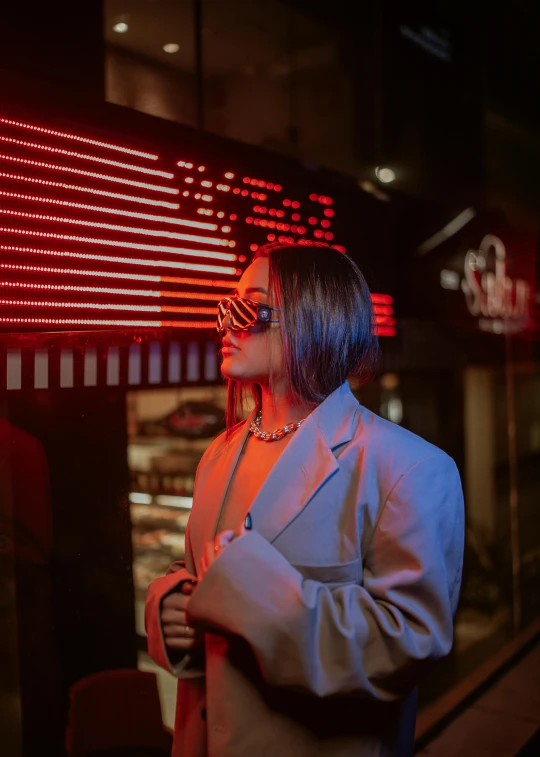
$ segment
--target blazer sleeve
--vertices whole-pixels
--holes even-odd
[[[180,590],[182,585],[186,581],[195,581],[195,570],[189,536],[189,523],[185,539],[185,561],[178,561],[171,564],[166,575],[155,580],[149,585],[145,608],[145,624],[148,640],[148,652],[150,657],[160,666],[179,678],[198,677],[204,676],[204,653],[203,649],[194,654],[189,653],[185,654],[177,653],[171,656],[165,644],[161,622],[161,602],[171,592]]]
[[[431,662],[448,654],[453,642],[453,622],[461,580],[464,534],[464,505],[460,478],[452,458],[439,452],[416,463],[401,476],[385,500],[364,558],[363,585],[351,584],[333,587],[303,577],[276,548],[254,531],[235,539],[215,561],[192,595],[188,611],[190,622],[243,637],[252,649],[265,679],[272,685],[300,689],[321,697],[339,694],[355,694],[388,701],[402,697],[415,687]]]

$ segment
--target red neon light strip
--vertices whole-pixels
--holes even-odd
[[[0,269],[30,273],[88,276],[100,278],[124,279],[130,281],[147,281],[153,283],[158,283],[203,286],[219,288],[225,288],[230,291],[231,284],[239,282],[176,277],[142,274],[119,273],[108,271],[99,271],[83,269],[56,268],[44,266],[39,266],[5,263],[0,263]],[[184,293],[195,298],[219,298],[222,294],[216,293]],[[161,296],[180,296],[176,293],[167,292],[160,292]],[[14,248],[24,252],[33,251],[29,248]],[[58,289],[64,289],[64,285],[59,285]],[[10,286],[7,282],[2,282],[3,285]],[[34,286],[32,283],[24,286]],[[118,293],[125,291],[118,289]],[[147,290],[139,290],[142,292]]]
[[[178,299],[199,299],[204,300],[213,299],[218,300],[222,298],[222,293],[209,293],[181,292],[138,289],[130,289],[90,286],[80,286],[65,284],[47,284],[32,282],[24,282],[0,281],[0,287],[9,288],[35,289],[53,291],[72,291],[89,293],[112,294],[127,296],[136,296]],[[0,269],[9,269],[22,270],[31,273],[50,273],[78,275],[81,271],[60,269],[48,269],[35,267],[15,266],[0,264]],[[154,277],[159,282],[160,277]],[[82,273],[88,275],[88,271]]]
[[[377,294],[371,293],[371,297],[372,303],[376,304],[387,305],[391,305],[393,302],[393,297],[389,295],[383,294]]]
[[[162,207],[177,210],[181,207],[179,203],[173,203],[162,200],[157,200],[111,192],[103,190],[69,184],[65,183],[39,179],[22,175],[0,172],[0,178],[4,178],[17,181],[27,182],[40,185],[87,193],[132,202]]]
[[[387,316],[375,316],[375,323],[378,325],[384,325],[393,326],[396,324],[396,320],[394,318]]]
[[[31,213],[0,208],[0,213],[4,215],[33,219],[49,221],[57,223],[68,224],[135,234],[154,236],[160,236],[175,239],[219,246],[229,246],[229,240],[221,238],[207,237],[202,236],[150,229],[140,229],[136,227],[123,226],[98,222],[89,222],[78,219],[66,218],[59,216],[49,216],[41,214]]]
[[[103,142],[64,132],[60,132],[50,129],[24,123],[5,118],[0,118],[0,122],[8,125],[62,138],[77,141],[82,143],[104,148],[147,159],[154,160],[158,160],[159,156],[110,143]]]
[[[395,336],[397,332],[395,328],[391,327],[387,327],[381,326],[376,329],[376,334],[379,336]]]
[[[175,195],[179,194],[179,189],[172,187],[159,186],[125,178],[116,177],[89,171],[58,165],[45,163],[41,161],[37,161],[4,154],[0,154],[0,159],[25,165],[29,165],[41,168],[65,172],[85,176],[91,178],[113,182],[164,193],[174,194]]]
[[[181,268],[187,270],[221,274],[222,275],[237,275],[237,269],[230,267],[188,263],[184,262],[127,258],[111,256],[103,256],[86,253],[79,253],[28,248],[6,245],[0,245],[0,250],[29,253],[32,254],[49,255],[61,257],[76,258],[105,262],[109,262],[122,264],[172,268],[176,269]],[[0,232],[7,230],[0,228]]]
[[[0,196],[34,202],[39,202],[85,210],[135,218],[163,223],[168,223],[200,229],[213,231],[217,230],[218,225],[214,223],[193,221],[186,219],[168,217],[125,210],[90,205],[52,198],[21,194],[0,190]]]
[[[94,162],[111,166],[118,168],[137,172],[169,179],[174,179],[174,174],[160,170],[156,170],[99,157],[71,151],[40,144],[25,141],[0,135],[0,142],[11,144],[15,144],[22,147],[44,151],[69,157]]]
[[[395,312],[394,311],[392,306],[382,305],[375,305],[374,303],[373,308],[373,312],[378,315],[391,315]]]
[[[35,325],[39,324],[58,325],[87,325],[137,327],[174,328],[187,328],[191,329],[202,328],[215,329],[215,321],[208,322],[194,321],[187,322],[165,321],[133,321],[111,320],[75,319],[32,318],[18,318],[0,317],[0,323],[13,324],[31,324]]]
[[[215,308],[187,306],[168,306],[152,305],[130,304],[106,303],[92,303],[41,301],[7,300],[0,299],[0,305],[11,306],[34,307],[77,308],[103,310],[137,311],[148,312],[170,312],[211,315],[215,313]]]

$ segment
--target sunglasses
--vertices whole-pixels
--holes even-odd
[[[244,331],[255,325],[267,325],[273,323],[279,323],[279,320],[272,320],[272,311],[278,312],[278,308],[273,308],[268,305],[242,298],[238,296],[232,296],[221,299],[218,304],[217,325],[216,327],[219,334],[225,331],[224,322],[228,313],[230,317],[231,330]]]

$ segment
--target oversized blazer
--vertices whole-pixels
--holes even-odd
[[[145,612],[150,656],[179,678],[173,757],[399,757],[412,754],[416,709],[416,686],[433,661],[448,654],[453,644],[453,623],[461,582],[464,535],[464,506],[460,477],[452,459],[433,445],[360,406],[346,381],[315,409],[296,432],[264,482],[250,509],[252,530],[236,539],[219,555],[193,593],[188,606],[188,623],[205,631],[204,653],[174,661],[166,652],[160,622],[161,599],[198,573],[205,543],[213,539],[222,504],[254,413],[236,427],[228,444],[223,433],[211,443],[198,466],[184,561],[172,564],[167,575],[150,584]]]

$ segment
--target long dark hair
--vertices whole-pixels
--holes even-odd
[[[379,353],[370,294],[365,278],[354,261],[344,253],[322,243],[294,244],[271,243],[258,249],[251,262],[264,257],[269,260],[269,285],[273,291],[275,305],[279,310],[281,347],[283,351],[288,389],[293,402],[305,403],[313,409],[350,377],[366,380],[371,376]],[[246,412],[246,405],[249,400],[259,409],[262,401],[260,385],[228,379],[226,416],[227,442],[232,429]],[[272,375],[269,379],[272,388]]]

